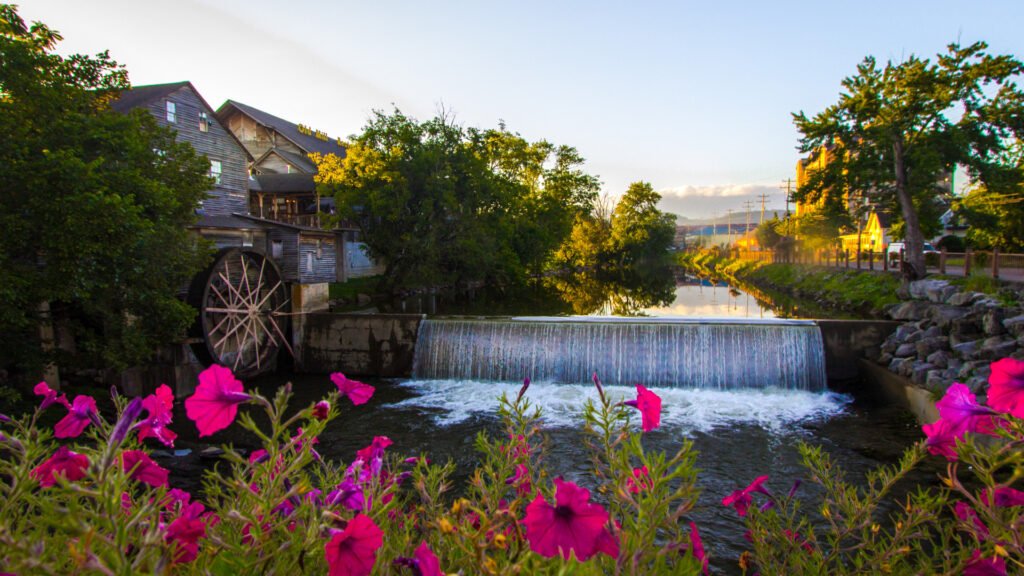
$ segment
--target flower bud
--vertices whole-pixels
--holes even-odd
[[[330,406],[329,402],[323,400],[316,403],[313,408],[312,413],[313,418],[320,420],[325,420],[328,416],[330,412]]]

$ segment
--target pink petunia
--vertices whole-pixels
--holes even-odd
[[[514,469],[514,474],[505,480],[506,485],[510,485],[516,487],[516,492],[520,495],[528,495],[532,490],[529,470],[527,466],[523,464],[517,464]]]
[[[367,576],[372,572],[376,559],[377,551],[383,546],[383,532],[369,517],[362,514],[357,514],[342,531],[335,531],[329,542],[325,546],[325,554],[329,569],[329,576]]]
[[[969,531],[973,533],[980,540],[989,537],[989,531],[987,527],[981,520],[977,513],[971,506],[964,502],[960,501],[954,505],[954,513],[959,520],[966,525],[970,526]]]
[[[210,435],[229,426],[237,415],[238,405],[252,399],[249,395],[244,393],[242,383],[236,379],[228,368],[213,364],[199,375],[199,384],[194,395],[185,401],[186,415],[196,423],[200,437]]]
[[[632,470],[632,477],[627,479],[627,490],[631,493],[636,494],[649,489],[652,485],[647,466],[646,465]]]
[[[989,376],[988,403],[994,410],[1004,413],[1008,413],[1017,418],[1024,418],[1024,361],[1008,358],[1004,358],[991,364],[991,371]]]
[[[943,398],[935,403],[941,418],[947,421],[951,427],[957,431],[988,434],[994,431],[998,424],[995,420],[997,413],[993,410],[978,403],[974,394],[964,385],[960,383],[953,383],[947,390]]]
[[[70,481],[76,481],[84,477],[90,463],[87,456],[73,452],[67,446],[62,446],[48,459],[32,470],[31,476],[38,481],[42,487],[53,486],[56,482],[56,477],[61,476]]]
[[[173,447],[177,434],[167,427],[171,422],[174,396],[170,388],[165,383],[156,389],[155,393],[144,398],[142,402],[143,407],[147,412],[147,417],[139,422],[135,427],[139,431],[138,438],[141,441],[147,438],[155,438],[167,446]]]
[[[315,404],[312,410],[312,415],[314,419],[321,420],[325,420],[328,416],[330,412],[330,403],[326,401],[322,400]]]
[[[342,372],[335,372],[330,375],[330,379],[337,387],[341,395],[349,397],[353,405],[362,405],[369,401],[375,392],[375,387],[357,381],[348,379]]]
[[[50,388],[48,384],[44,381],[40,381],[33,389],[34,395],[43,396],[40,406],[40,410],[44,410],[55,403],[62,405],[70,410],[71,406],[64,394],[58,396],[57,392]]]
[[[743,489],[735,491],[721,501],[723,506],[733,506],[741,517],[746,515],[753,500],[751,494],[755,492],[770,496],[770,494],[762,485],[770,478],[766,475],[757,478],[749,485]]]
[[[369,462],[374,459],[379,459],[383,457],[385,449],[394,443],[386,436],[375,436],[370,444],[364,448],[357,451],[357,458],[361,459],[365,462]]]
[[[982,491],[981,500],[989,504],[998,507],[1007,507],[1024,506],[1024,492],[1008,487],[1002,487],[997,489],[993,492],[995,496],[994,501],[990,496],[990,491],[986,489]]]
[[[590,491],[556,477],[554,481],[556,488],[556,503],[552,506],[540,493],[527,507],[523,523],[531,549],[539,555],[550,558],[560,554],[564,559],[573,554],[581,561],[585,561],[600,552],[616,558],[619,553],[618,539],[607,529],[609,514],[602,506],[589,502]]]
[[[206,536],[207,523],[203,520],[192,516],[181,515],[168,525],[165,535],[165,542],[171,545],[174,549],[173,558],[173,563],[190,563],[198,556],[199,540]]]
[[[981,551],[976,549],[973,553],[970,559],[964,568],[963,576],[1007,576],[1005,561],[999,557],[995,557],[981,558]]]
[[[636,384],[637,392],[637,399],[625,402],[623,403],[641,410],[641,424],[644,432],[650,432],[660,426],[661,398],[640,384]]]
[[[134,480],[155,487],[168,486],[168,481],[169,471],[159,465],[154,461],[144,452],[140,450],[130,450],[122,452],[122,465],[125,472]]]
[[[695,559],[696,559],[702,563],[702,570],[705,575],[708,574],[709,568],[709,560],[704,549],[701,537],[695,523],[691,521],[690,524],[690,549]]]
[[[80,395],[75,397],[67,415],[55,425],[55,431],[54,436],[58,438],[74,438],[79,436],[82,432],[97,416],[96,400],[89,396]]]
[[[945,457],[950,461],[955,461],[959,458],[956,452],[956,440],[963,438],[966,432],[961,430],[957,430],[955,426],[945,419],[941,418],[934,423],[923,425],[922,429],[927,437],[926,445],[929,452],[934,455],[941,455]]]
[[[414,553],[415,566],[419,576],[445,576],[441,570],[439,560],[425,541],[422,541]]]
[[[329,506],[339,504],[344,507],[354,511],[361,511],[365,509],[366,503],[365,496],[362,488],[350,479],[345,479],[335,489],[328,493],[325,499],[325,503]]]

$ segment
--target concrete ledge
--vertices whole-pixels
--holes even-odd
[[[294,338],[301,344],[296,349],[296,372],[317,373],[343,372],[348,375],[388,377],[408,376],[411,372],[419,326],[425,316],[405,314],[351,314],[311,313],[303,316],[301,330]]]
[[[863,387],[857,393],[865,393],[874,399],[879,401],[897,404],[906,408],[923,424],[931,423],[939,419],[939,414],[932,396],[930,392],[914,385],[910,380],[891,372],[885,368],[867,360],[861,360],[860,364],[863,376]]]
[[[815,320],[821,331],[824,347],[827,378],[831,382],[842,382],[855,380],[861,376],[860,360],[866,356],[868,350],[880,347],[885,340],[901,323],[893,321],[865,320]]]

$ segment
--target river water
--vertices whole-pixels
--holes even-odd
[[[894,464],[905,448],[922,437],[918,424],[902,409],[874,405],[855,397],[830,391],[793,390],[769,386],[758,390],[699,389],[657,386],[652,389],[663,399],[662,427],[644,436],[645,449],[674,453],[685,439],[691,439],[698,454],[700,501],[690,517],[699,526],[716,572],[737,573],[736,559],[745,548],[744,527],[734,511],[720,505],[723,497],[761,475],[769,475],[768,489],[785,493],[796,479],[807,479],[796,448],[800,441],[823,447],[847,471],[851,480],[859,482],[872,467]],[[326,459],[347,463],[374,435],[386,435],[395,442],[389,450],[403,456],[426,454],[436,461],[454,460],[457,484],[466,482],[475,464],[474,439],[479,430],[501,430],[495,414],[500,394],[515,395],[522,383],[445,379],[366,380],[378,388],[369,404],[356,408],[343,401],[342,413],[321,436],[318,449]],[[542,314],[627,315],[754,319],[759,320],[792,315],[733,287],[697,280],[675,278],[671,286],[644,291],[579,291],[576,298],[553,303],[540,293]],[[552,475],[560,475],[586,486],[592,484],[582,437],[583,402],[597,394],[591,384],[542,382],[533,382],[526,397],[542,409],[550,451],[546,460]],[[327,375],[266,375],[247,383],[270,395],[285,381],[293,382],[295,406],[307,405],[333,389]],[[195,486],[197,472],[206,467],[193,455],[180,457],[172,473],[172,484]],[[216,435],[212,442],[252,447],[253,440],[234,427]],[[479,313],[479,308],[444,305],[436,301],[428,305],[438,314]],[[631,386],[609,386],[608,393],[627,400],[636,394]],[[935,462],[914,475],[914,481],[931,482],[935,477]],[[522,307],[493,304],[484,308],[509,315],[522,313]],[[203,449],[191,431],[183,433],[179,445]],[[740,353],[718,359],[723,363],[748,362]],[[176,429],[190,428],[183,414],[178,414]],[[805,482],[800,494],[815,496],[815,488]]]

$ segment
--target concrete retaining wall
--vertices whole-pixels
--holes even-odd
[[[392,314],[349,314],[311,313],[303,316],[301,332],[294,334],[300,345],[296,347],[296,372],[325,373],[340,371],[348,375],[392,377],[410,375],[419,325],[424,317],[420,315]]]
[[[855,380],[861,376],[860,360],[866,357],[868,352],[873,349],[877,351],[885,340],[901,323],[893,321],[859,320],[815,320],[822,333],[824,345],[827,377],[830,382],[841,382]]]

